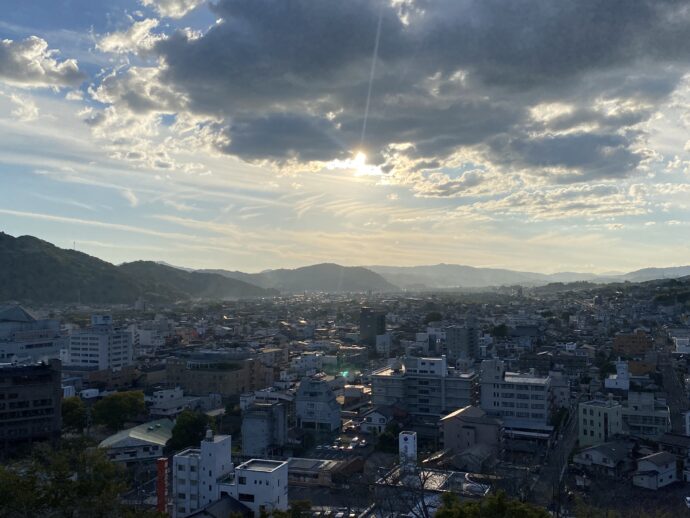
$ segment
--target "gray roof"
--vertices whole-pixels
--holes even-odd
[[[2,305],[0,308],[0,322],[13,322],[28,323],[35,322],[36,318],[27,310],[21,306],[17,305]]]
[[[170,419],[160,419],[121,431],[107,438],[100,443],[99,447],[104,448],[117,447],[122,441],[129,440],[133,440],[151,443],[161,446],[165,446],[168,441],[172,436],[172,429],[174,425]]]
[[[658,452],[638,459],[638,463],[643,461],[650,462],[657,466],[662,466],[672,462],[676,462],[676,456],[670,453],[666,452]]]

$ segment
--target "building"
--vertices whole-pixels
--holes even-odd
[[[604,381],[605,389],[619,391],[628,391],[630,387],[630,375],[627,361],[618,360],[615,364],[616,374],[609,375]]]
[[[220,491],[228,494],[249,508],[257,518],[264,513],[270,514],[273,510],[284,511],[288,509],[288,462],[258,459],[251,459],[236,467],[233,475],[224,478],[220,484]]]
[[[297,424],[299,428],[324,432],[331,432],[341,429],[341,410],[334,393],[326,381],[318,378],[305,378],[300,384],[295,399]]]
[[[195,395],[205,395],[211,393],[217,393],[226,398],[266,388],[273,384],[274,369],[266,366],[256,358],[246,356],[235,356],[230,354],[210,355],[201,354],[182,357],[171,357],[166,359],[166,379],[168,384],[182,387],[186,394]]]
[[[110,460],[124,463],[129,466],[144,462],[153,463],[163,455],[165,446],[172,436],[173,422],[168,419],[162,419],[142,424],[119,432],[107,438],[100,443],[98,447],[107,450],[106,454]]]
[[[374,407],[362,414],[362,421],[360,425],[360,430],[364,433],[375,435],[381,434],[386,429],[387,425],[393,421],[393,413],[390,407]]]
[[[665,433],[671,431],[670,409],[664,402],[655,398],[655,394],[650,392],[638,392],[630,391],[628,394],[627,404],[622,408],[622,416],[624,425],[630,434],[638,437],[650,439],[655,439],[661,436]]]
[[[367,307],[362,307],[360,311],[360,340],[363,344],[374,347],[376,344],[376,336],[385,334],[386,330],[386,321],[385,312]]]
[[[57,440],[61,435],[61,399],[62,395],[61,378],[61,362],[57,359],[52,359],[47,363],[17,366],[6,364],[0,365],[0,441],[6,449],[14,443],[39,440]]]
[[[463,407],[476,403],[477,376],[473,371],[463,372],[448,367],[446,356],[440,358],[406,357],[401,361],[394,361],[391,366],[374,371],[371,376],[372,392],[372,403],[377,406],[399,406],[414,416],[430,416],[436,418]]]
[[[288,427],[288,412],[285,404],[277,402],[273,403],[264,403],[256,402],[243,410],[241,427],[242,439],[242,452],[244,456],[256,457],[269,456],[273,455],[275,450],[281,448],[287,443]]]
[[[463,326],[453,326],[445,328],[445,347],[447,356],[449,361],[453,362],[459,359],[471,359],[479,356],[479,347],[480,331],[476,326],[469,325]]]
[[[231,457],[231,437],[224,435],[214,435],[209,431],[206,437],[201,443],[200,448],[189,448],[173,456],[172,485],[173,516],[177,518],[184,517],[214,502],[220,498],[219,479],[234,472],[234,468]]]
[[[610,397],[605,400],[594,400],[580,403],[578,411],[579,417],[579,431],[578,440],[581,447],[608,442],[616,435],[621,434],[623,430],[622,405]]]
[[[633,485],[648,489],[657,490],[677,481],[677,459],[675,455],[667,452],[658,452],[638,459],[637,464],[637,469],[633,476]]]
[[[549,424],[552,409],[551,376],[540,377],[532,373],[521,373],[507,372],[503,360],[482,360],[480,383],[481,387],[480,406],[488,415],[501,418],[504,424],[505,430],[513,437],[527,436],[537,439],[548,439],[554,427]]]
[[[154,391],[151,396],[146,398],[147,402],[151,404],[149,408],[149,414],[154,417],[167,417],[174,418],[186,409],[194,409],[202,404],[199,397],[185,396],[181,387],[174,387],[176,388],[162,389]]]
[[[441,435],[443,442],[443,448],[455,454],[461,453],[478,445],[488,446],[495,451],[499,451],[502,440],[503,425],[500,420],[489,416],[480,408],[473,406],[467,406],[449,414],[440,420]]]
[[[132,334],[124,328],[117,327],[113,324],[112,319],[109,315],[92,315],[90,327],[73,331],[69,338],[69,365],[73,367],[81,367],[96,370],[102,370],[111,369],[118,370],[131,364],[133,360]]]
[[[30,364],[36,363],[54,358],[60,358],[60,350],[63,346],[63,339],[60,333],[60,326],[58,320],[46,319],[38,319],[28,311],[19,305],[0,306],[0,362],[18,362]]]
[[[614,441],[602,444],[583,449],[574,455],[573,460],[574,464],[591,472],[612,477],[619,477],[623,474],[629,471],[632,465],[630,455],[632,448],[632,444],[622,441]]]
[[[644,356],[646,352],[652,350],[653,346],[653,340],[643,329],[637,329],[634,333],[630,334],[619,333],[614,338],[612,346],[613,353],[620,356],[629,357],[635,357]]]

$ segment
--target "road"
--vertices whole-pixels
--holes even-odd
[[[558,442],[548,453],[532,491],[531,501],[540,506],[549,508],[559,500],[561,489],[560,485],[567,465],[569,455],[577,441],[577,401],[571,411],[565,424],[560,430]]]

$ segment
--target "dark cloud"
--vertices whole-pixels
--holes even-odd
[[[81,83],[85,78],[84,74],[80,72],[76,61],[72,59],[57,60],[55,56],[56,51],[50,50],[46,41],[36,36],[32,36],[22,41],[0,40],[0,80],[20,86],[36,87],[63,86],[75,86]]]
[[[534,0],[419,0],[400,8],[378,0],[221,0],[211,8],[223,20],[198,39],[179,32],[157,43],[155,50],[167,64],[161,80],[183,92],[191,110],[231,120],[225,151],[249,160],[329,160],[358,147],[378,16],[382,16],[381,42],[365,145],[374,161],[383,161],[382,150],[391,144],[411,143],[408,153],[421,160],[443,160],[461,147],[475,147],[494,163],[547,169],[560,168],[573,172],[559,178],[575,181],[598,177],[621,177],[634,171],[641,159],[634,150],[642,135],[630,129],[649,118],[657,104],[668,97],[687,68],[690,45],[690,12],[686,2],[653,0],[592,0],[549,2]],[[574,107],[570,112],[541,123],[531,117],[530,108],[544,102],[560,102]],[[603,102],[630,106],[612,111],[597,105]]]

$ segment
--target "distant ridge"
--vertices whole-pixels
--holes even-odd
[[[269,296],[277,292],[218,275],[191,272],[151,262],[139,261],[118,266],[77,251],[59,248],[47,242],[31,236],[13,237],[0,231],[0,301],[8,300],[41,304],[64,303],[104,304],[109,303],[132,303],[140,297],[157,302],[171,302],[198,298],[227,299],[243,297]]]

